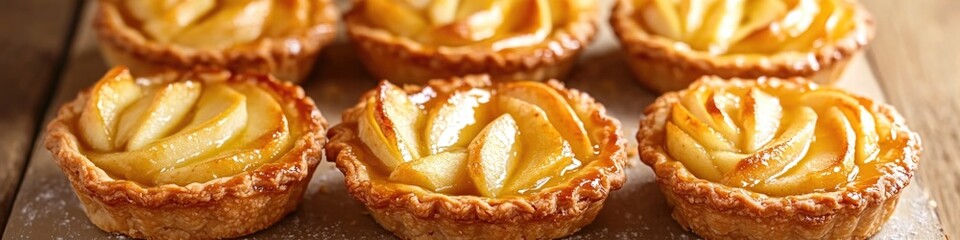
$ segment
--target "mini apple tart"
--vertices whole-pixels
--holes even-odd
[[[81,93],[77,99],[63,106],[48,127],[45,144],[71,182],[91,221],[105,231],[120,233],[136,238],[205,239],[239,237],[268,227],[296,208],[321,157],[326,123],[312,101],[296,86],[290,83],[281,83],[269,76],[233,75],[226,73],[174,73],[134,79],[126,68],[118,67],[110,71],[90,89]]]
[[[348,33],[368,70],[377,77],[405,83],[423,83],[430,79],[477,74],[488,74],[495,80],[527,79],[540,81],[555,78],[562,78],[570,71],[579,54],[592,40],[596,32],[596,20],[597,2],[593,0],[491,0],[477,1],[455,0],[358,0],[344,18]]]
[[[585,93],[567,89],[554,80],[544,83],[529,81],[492,84],[486,75],[431,81],[424,87],[406,86],[402,88],[385,81],[364,96],[358,105],[344,112],[343,122],[330,130],[326,156],[344,173],[348,191],[367,207],[375,220],[388,230],[405,239],[449,238],[530,239],[558,238],[574,233],[595,219],[610,191],[619,189],[625,181],[624,165],[626,160],[625,141],[621,135],[619,122],[605,114],[605,109]]]
[[[745,78],[774,77],[783,78],[804,77],[824,85],[839,79],[850,59],[874,37],[874,23],[869,13],[853,0],[617,0],[610,22],[626,51],[629,65],[640,83],[653,90],[662,92],[682,89],[700,77],[712,75],[728,78]]]
[[[683,227],[709,239],[780,239],[786,236],[795,239],[864,239],[878,232],[885,221],[892,215],[902,190],[908,185],[920,159],[921,144],[919,136],[905,125],[903,118],[890,106],[834,88],[820,87],[804,79],[725,80],[709,76],[693,84],[687,90],[666,93],[648,108],[637,137],[642,161],[653,168],[662,191],[673,208],[673,216]]]
[[[103,54],[110,64],[129,66],[134,75],[150,75],[167,70],[189,70],[196,66],[225,68],[235,71],[274,75],[280,80],[299,82],[308,75],[322,47],[334,39],[338,15],[333,4],[328,0],[232,0],[228,1],[208,0],[99,0],[94,24]]]

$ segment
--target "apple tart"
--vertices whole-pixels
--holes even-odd
[[[610,21],[627,54],[628,62],[638,81],[648,88],[660,92],[679,90],[701,77],[712,75],[728,78],[744,78],[775,77],[782,78],[803,77],[821,84],[828,84],[838,80],[849,61],[857,53],[874,37],[874,21],[868,12],[853,0],[618,0]]]
[[[694,83],[687,90],[666,93],[648,108],[637,137],[642,161],[653,168],[662,191],[673,208],[673,216],[682,226],[708,239],[864,239],[878,232],[883,224],[893,213],[901,192],[909,183],[919,161],[921,146],[919,135],[906,126],[902,117],[890,106],[834,88],[822,87],[803,79],[784,80],[775,78],[752,80],[735,79],[728,81],[714,77],[709,77]]]
[[[81,93],[77,99],[63,106],[48,127],[45,144],[71,182],[91,221],[105,231],[121,233],[135,238],[202,239],[239,237],[268,227],[296,208],[321,157],[326,123],[310,98],[306,97],[300,88],[290,83],[281,83],[269,76],[231,75],[225,71],[211,72],[172,73],[134,79],[126,68],[118,67],[110,71],[90,89]]]
[[[94,24],[103,54],[110,64],[128,66],[134,75],[150,75],[167,70],[191,70],[194,66],[217,67],[234,71],[273,75],[282,80],[300,82],[308,75],[322,47],[333,40],[338,16],[334,5],[328,0],[232,0],[228,1],[206,0],[99,0]]]
[[[423,83],[430,79],[477,74],[488,74],[495,80],[527,79],[540,81],[555,78],[562,78],[570,71],[579,54],[592,40],[596,32],[595,19],[598,4],[592,0],[497,0],[481,1],[447,0],[359,0],[344,17],[348,33],[368,70],[381,79],[407,83]]]
[[[508,82],[493,84],[486,75],[430,81],[425,87],[411,86],[398,87],[386,81],[362,97],[359,104],[344,113],[343,122],[328,132],[327,156],[344,174],[348,191],[367,207],[375,220],[401,238],[412,239],[452,238],[529,239],[559,238],[574,233],[594,219],[609,193],[620,188],[625,180],[624,165],[626,160],[625,145],[618,121],[606,115],[603,106],[584,93],[564,88],[559,82]]]

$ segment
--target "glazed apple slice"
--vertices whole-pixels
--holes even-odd
[[[135,102],[142,94],[140,87],[136,85],[128,70],[121,68],[114,68],[105,75],[90,91],[90,96],[79,118],[79,129],[81,132],[81,136],[89,146],[95,150],[102,151],[109,151],[115,149],[113,138],[115,137],[116,133],[117,122],[119,121],[121,112],[127,107]]]
[[[410,100],[406,92],[384,80],[378,87],[375,96],[369,99],[365,110],[366,114],[359,119],[359,138],[369,146],[371,151],[386,166],[391,170],[404,162],[415,160],[421,157],[420,151],[419,136],[416,131],[422,118],[420,108]]]
[[[157,183],[171,183],[185,185],[190,183],[207,181],[213,179],[237,174],[262,165],[277,158],[280,154],[292,144],[291,139],[288,120],[279,102],[272,95],[257,87],[248,85],[233,85],[234,89],[246,96],[247,112],[252,114],[248,115],[247,126],[237,138],[231,141],[239,145],[236,149],[228,151],[206,158],[184,163],[174,169],[160,173],[156,178]]]
[[[811,109],[807,107],[802,107],[790,116],[797,116],[787,127],[783,134],[772,143],[749,157],[738,162],[732,171],[725,173],[720,183],[732,186],[741,187],[752,187],[769,179],[779,173],[783,171],[783,169],[796,163],[801,157],[805,155],[812,141],[817,121],[817,114]]]
[[[490,101],[490,92],[480,89],[473,89],[468,91],[452,93],[440,106],[430,109],[426,119],[425,132],[425,145],[428,147],[427,152],[434,154],[446,151],[451,148],[466,148],[478,133],[484,128],[483,124],[489,120],[483,118],[485,115],[484,104]]]
[[[705,148],[688,134],[669,121],[666,125],[666,149],[669,154],[678,161],[682,163],[689,171],[698,177],[712,181],[716,181],[721,178],[721,174]]]
[[[215,8],[216,4],[216,0],[192,0],[190,1],[178,1],[175,3],[160,3],[157,9],[162,10],[155,16],[151,16],[148,18],[140,18],[144,20],[143,27],[144,31],[159,42],[168,42],[179,33]],[[159,1],[125,1],[129,4],[140,5],[149,2],[155,3]]]
[[[470,144],[468,148],[467,170],[469,175],[478,191],[485,197],[494,197],[499,196],[509,173],[515,168],[521,147],[519,139],[520,135],[516,121],[508,114],[504,114],[496,119],[486,126],[480,134]]]
[[[683,30],[682,35],[685,38],[689,38],[690,36],[694,36],[703,24],[706,17],[707,12],[718,0],[688,0],[684,1],[679,1],[678,6],[678,17],[682,23],[681,26]]]
[[[460,151],[444,152],[401,164],[390,174],[389,179],[393,181],[422,187],[435,192],[453,194],[457,193],[468,187],[470,181],[467,173],[466,166],[468,154],[461,150]]]
[[[311,9],[315,12],[320,12],[322,8],[329,7],[320,5],[313,6],[309,0],[285,0],[274,2],[274,6],[269,16],[269,23],[264,31],[264,35],[269,36],[286,36],[294,34],[298,31],[305,29],[310,25],[311,17]]]
[[[671,122],[681,130],[697,141],[706,148],[713,150],[730,151],[737,151],[736,147],[732,142],[727,140],[718,132],[702,121],[693,116],[689,111],[680,104],[674,104],[671,111]]]
[[[150,182],[152,177],[159,172],[170,169],[192,158],[218,149],[229,140],[242,131],[247,122],[247,116],[246,97],[222,84],[206,86],[197,103],[197,108],[192,121],[176,133],[172,135],[161,139],[138,150],[123,152],[103,154],[89,154],[91,160],[100,166],[113,173],[122,173],[126,179],[130,179],[142,182]]]
[[[636,6],[638,12],[642,18],[645,27],[657,35],[676,40],[683,39],[683,32],[682,25],[675,6],[670,0],[650,0],[645,2],[645,4]]]
[[[428,18],[433,25],[436,26],[449,24],[453,22],[457,19],[458,8],[461,3],[461,0],[435,0],[430,2],[427,8],[427,14]],[[493,1],[472,1],[475,2],[482,2],[480,3],[495,2]],[[469,1],[463,4],[471,4]]]
[[[201,84],[190,81],[169,83],[145,98],[140,100],[123,113],[120,119],[116,141],[116,147],[123,147],[127,150],[138,150],[164,136],[186,117],[201,94]]]
[[[592,143],[587,134],[584,124],[578,117],[564,97],[559,94],[556,90],[550,88],[545,84],[533,82],[516,82],[502,85],[497,90],[499,95],[511,97],[535,105],[546,113],[546,118],[551,124],[571,146],[573,151],[578,159],[586,161],[594,158],[595,154]]]
[[[365,15],[369,21],[377,26],[385,28],[391,32],[401,36],[408,37],[414,36],[426,29],[429,24],[416,10],[405,4],[401,4],[392,0],[368,0],[363,2]]]
[[[550,9],[549,0],[520,0],[511,2],[510,4],[524,4],[511,6],[504,10],[504,16],[516,16],[516,18],[507,18],[504,26],[498,28],[502,36],[508,36],[508,37],[496,39],[491,46],[493,51],[498,51],[504,49],[523,47],[537,44],[542,42],[553,32],[553,18]]]
[[[732,116],[736,116],[732,112],[740,106],[736,104],[740,101],[738,96],[733,94],[697,89],[687,93],[680,102],[692,115],[718,132],[728,141],[735,143],[740,139],[740,131],[734,122]]]
[[[272,9],[273,0],[234,0],[232,1],[222,1],[216,12],[192,26],[185,29],[174,38],[173,42],[191,47],[214,49],[222,49],[236,44],[249,42],[259,38],[265,27],[265,22]]]
[[[435,26],[438,26],[431,35],[438,43],[451,46],[464,45],[491,38],[495,35],[505,20],[504,11],[508,9],[510,1],[506,0],[470,1],[461,1],[457,4],[448,3],[449,0],[435,1],[429,10],[429,13]]]
[[[537,189],[550,180],[560,176],[565,171],[574,166],[574,155],[571,147],[549,121],[545,112],[537,106],[509,96],[500,96],[497,102],[501,110],[509,114],[517,121],[522,149],[516,169],[511,173],[502,192],[505,195],[523,193],[529,190]]]
[[[839,107],[854,127],[856,135],[856,160],[858,164],[868,163],[876,159],[877,154],[879,154],[879,134],[877,130],[878,123],[876,118],[863,105],[860,101],[840,91],[823,89],[807,93],[801,97],[801,101],[813,107],[819,111],[834,107]],[[872,104],[867,101],[866,104]]]
[[[740,113],[740,121],[742,125],[743,134],[741,141],[741,146],[745,152],[754,152],[772,141],[780,127],[783,110],[778,98],[772,96],[758,89],[750,89],[746,95],[741,100],[742,105]]]
[[[770,27],[771,23],[783,18],[787,15],[788,7],[786,3],[782,1],[774,1],[762,0],[760,1],[747,1],[746,6],[746,11],[744,14],[744,21],[736,31],[730,42],[738,42],[753,33],[762,29]]]
[[[726,50],[734,36],[742,19],[744,6],[746,0],[719,0],[717,3],[713,4],[702,25],[697,31],[695,36],[686,42],[697,49],[703,49],[713,51],[713,49]]]

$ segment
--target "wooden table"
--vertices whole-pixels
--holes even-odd
[[[5,84],[0,89],[0,146],[0,231],[9,230],[5,225],[10,217],[29,213],[13,207],[16,198],[18,206],[50,196],[36,193],[35,189],[19,189],[24,176],[30,175],[32,181],[62,180],[62,174],[49,175],[37,169],[54,165],[40,143],[44,125],[58,105],[75,97],[76,91],[87,86],[104,72],[105,67],[97,51],[90,51],[92,33],[81,19],[87,19],[90,0],[32,0],[28,1],[0,1],[0,66]],[[960,98],[960,82],[952,78],[960,72],[960,0],[919,0],[907,2],[892,0],[869,0],[864,2],[878,20],[878,36],[865,55],[869,65],[862,68],[879,79],[880,93],[906,117],[910,126],[922,134],[925,149],[919,172],[913,183],[923,187],[931,196],[944,231],[949,236],[960,237],[960,205],[954,204],[960,201],[960,162],[954,160],[960,156]],[[305,86],[317,101],[352,102],[358,97],[332,94],[340,91],[322,82]],[[350,55],[349,47],[341,46],[325,52],[320,62]],[[339,121],[339,113],[330,111],[347,106],[335,106],[320,110],[334,123]],[[81,213],[64,212],[64,217],[86,221]],[[580,88],[600,88],[572,80],[567,84]],[[636,128],[634,119],[622,119],[628,131]],[[617,66],[624,65],[618,57],[602,59]],[[361,71],[361,67],[354,62],[345,68]],[[621,107],[627,111],[638,111],[634,105]],[[54,192],[65,191],[72,194],[70,189],[55,189]],[[591,72],[591,68],[585,66],[582,71]],[[866,89],[877,85],[872,82]]]

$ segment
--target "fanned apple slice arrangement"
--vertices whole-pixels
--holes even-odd
[[[686,91],[681,100],[673,105],[666,126],[666,149],[670,156],[683,163],[692,173],[701,178],[736,187],[740,187],[767,194],[779,196],[837,189],[862,175],[869,175],[873,171],[870,166],[880,160],[879,144],[893,138],[878,134],[889,132],[891,122],[884,117],[879,117],[874,104],[869,100],[853,96],[838,90],[819,88],[803,92],[787,92],[759,87],[735,87],[712,90],[704,85]]]
[[[292,146],[291,138],[296,138],[299,133],[291,129],[291,124],[297,124],[297,118],[289,116],[297,112],[279,103],[276,95],[268,90],[251,84],[233,83],[217,83],[205,84],[195,81],[179,81],[152,85],[138,84],[126,70],[118,69],[109,73],[90,90],[90,98],[81,113],[78,129],[82,131],[80,135],[90,149],[88,155],[91,161],[111,174],[147,185],[172,184],[185,184],[204,181],[235,174],[254,168],[271,161]]]
[[[582,0],[492,0],[478,1],[456,0],[364,0],[367,21],[400,36],[411,38],[421,42],[447,46],[462,46],[476,44],[490,45],[495,50],[533,45],[544,41],[552,32],[555,25],[560,25],[576,20],[567,18],[579,16],[579,11],[589,10],[593,3]]]
[[[729,53],[754,53],[765,54],[788,51],[802,51],[818,47],[817,44],[829,43],[841,38],[855,26],[855,6],[848,1],[842,0],[634,0],[633,5],[637,13],[638,20],[649,31],[660,36],[686,43],[691,48],[716,54]]]
[[[449,194],[475,193],[487,197],[518,195],[541,188],[550,181],[560,179],[567,173],[596,158],[596,151],[583,123],[564,97],[554,90],[541,83],[529,82],[503,83],[489,89],[481,88],[463,89],[425,101],[419,101],[397,86],[384,81],[367,100],[358,122],[359,136],[379,162],[371,165],[382,166],[389,172],[389,181],[419,186],[432,191]]]
[[[265,36],[283,36],[309,25],[312,21],[310,13],[312,2],[308,0],[232,0],[228,1],[204,0],[123,0],[128,14],[142,22],[142,31],[159,42],[164,43],[174,42],[185,46],[218,49],[250,42]]]

